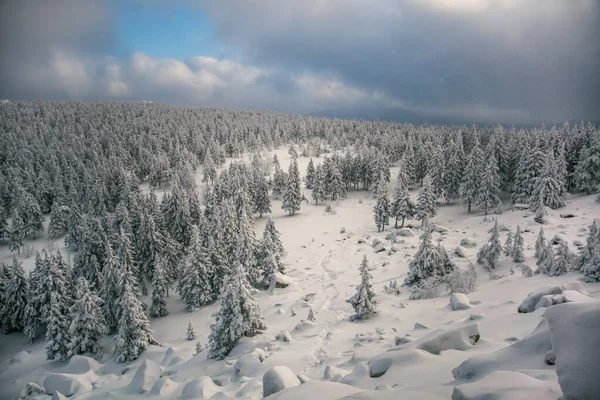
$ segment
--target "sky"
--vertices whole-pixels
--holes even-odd
[[[413,122],[549,124],[583,120],[600,121],[600,0],[170,0],[1,0],[0,5],[0,100],[154,101],[180,105],[272,110],[294,113],[355,118],[377,118]]]

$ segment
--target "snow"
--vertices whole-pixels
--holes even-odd
[[[577,399],[591,399],[596,398],[600,392],[600,379],[598,379],[598,370],[600,359],[600,314],[600,300],[581,304],[574,303],[564,304],[549,308],[546,313],[546,317],[549,323],[551,340],[556,359],[556,371],[560,385],[566,400]]]
[[[286,366],[275,366],[264,373],[262,381],[263,383],[263,396],[267,397],[282,390],[300,385],[301,383],[295,374]]]
[[[0,398],[16,398],[27,386],[33,394],[36,385],[45,388],[45,381],[66,396],[73,391],[85,399],[152,398],[262,398],[264,376],[271,368],[286,366],[286,372],[275,377],[297,385],[270,395],[269,400],[339,399],[344,397],[358,399],[436,399],[451,398],[497,399],[548,398],[568,397],[568,383],[561,389],[558,384],[596,373],[598,368],[586,370],[594,354],[586,349],[600,348],[591,326],[565,333],[553,333],[569,323],[553,323],[553,314],[569,322],[581,324],[600,295],[600,283],[582,283],[580,273],[572,272],[556,277],[538,274],[524,279],[518,271],[512,276],[508,269],[517,267],[509,257],[501,256],[496,272],[503,277],[491,281],[486,270],[476,264],[478,290],[467,295],[471,309],[451,309],[451,295],[442,290],[439,299],[409,300],[410,291],[402,287],[399,295],[388,294],[382,289],[395,279],[401,284],[408,271],[408,265],[419,246],[420,222],[406,221],[407,228],[394,229],[393,253],[373,251],[371,244],[375,237],[389,250],[393,243],[375,228],[370,193],[349,191],[347,199],[332,203],[336,214],[324,213],[325,204],[301,203],[301,209],[291,218],[281,207],[281,200],[273,200],[271,215],[284,243],[287,287],[261,291],[256,296],[268,328],[256,337],[244,337],[223,361],[207,360],[207,349],[194,356],[196,341],[206,348],[211,325],[219,305],[213,303],[188,312],[173,290],[167,300],[168,317],[149,319],[160,346],[150,346],[137,361],[121,364],[113,361],[113,336],[106,336],[102,343],[104,354],[98,361],[82,356],[73,357],[69,363],[45,360],[43,337],[30,345],[22,334],[5,334],[0,342]],[[449,255],[463,271],[475,258],[478,248],[486,242],[496,219],[514,232],[519,224],[523,229],[525,265],[535,267],[534,246],[539,226],[526,211],[510,211],[509,199],[502,197],[504,214],[485,217],[482,212],[467,213],[458,201],[440,205],[433,220],[446,234],[432,233],[434,243],[443,238],[443,246],[451,252],[461,245],[464,258]],[[566,206],[559,212],[575,214],[574,218],[562,219],[550,212],[543,226],[548,239],[558,234],[585,242],[586,229],[600,212],[593,196],[566,197]],[[373,268],[371,282],[378,297],[378,312],[366,320],[352,321],[353,307],[344,301],[353,295],[360,280],[358,266],[366,253]],[[562,295],[568,303],[535,309],[542,297]],[[191,319],[198,337],[190,342],[186,338],[186,329]],[[291,158],[283,148],[276,151],[282,166],[287,166]],[[268,218],[256,216],[254,232],[261,233]],[[48,238],[44,236],[26,243],[42,250]],[[286,330],[294,340],[287,342],[277,341],[275,337]],[[546,353],[555,350],[556,366],[546,363]],[[0,260],[10,264],[12,256],[1,247]],[[300,173],[305,174],[308,158],[298,158]],[[33,258],[22,259],[25,271],[33,269]],[[62,240],[56,241],[66,257],[73,260],[74,254],[62,247]],[[306,321],[311,307],[317,320]],[[506,231],[500,232],[500,242],[505,243]],[[566,343],[557,341],[554,336],[564,337]],[[409,192],[415,200],[418,188]],[[568,359],[587,360],[578,364]],[[310,200],[310,191],[301,189]],[[313,158],[317,165],[323,158]]]
[[[450,299],[450,305],[453,311],[454,310],[459,310],[470,309],[471,307],[470,301],[466,295],[462,293],[452,293]]]

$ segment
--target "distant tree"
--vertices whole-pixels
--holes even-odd
[[[400,218],[402,222],[401,226],[403,227],[406,219],[414,218],[415,212],[415,205],[412,201],[405,182],[404,176],[399,172],[391,206],[391,215],[395,220],[395,228]]]
[[[504,245],[503,249],[505,256],[510,257],[512,257],[513,251],[513,240],[512,233],[509,231],[507,235],[507,238]]]
[[[315,168],[312,157],[311,159],[310,157],[309,165],[308,163],[305,179],[305,185],[307,189],[313,189],[314,178],[315,174]]]
[[[367,319],[372,314],[376,312],[377,298],[370,280],[372,277],[368,270],[368,261],[366,255],[365,255],[359,269],[361,277],[361,283],[356,288],[356,292],[347,302],[351,304],[355,311],[357,319]],[[311,313],[312,315],[312,308]]]
[[[321,165],[317,165],[314,176],[312,186],[312,191],[311,196],[314,201],[315,199],[315,204],[318,204],[319,200],[325,200],[325,185],[324,178]]]
[[[541,226],[535,245],[535,252],[534,254],[535,258],[540,258],[543,251],[546,246],[546,241],[543,228]]]
[[[489,211],[497,209],[501,204],[500,198],[498,196],[499,188],[501,183],[501,179],[496,159],[493,153],[488,155],[486,162],[486,167],[479,185],[478,186],[478,192],[476,202],[477,207],[484,210],[486,215],[487,215]]]
[[[271,212],[271,201],[269,197],[269,189],[268,184],[265,178],[261,175],[257,183],[257,189],[256,187],[257,194],[254,203],[255,210],[254,211],[259,213],[259,217],[262,218],[263,214],[267,214]]]
[[[594,137],[593,135],[589,145],[582,148],[579,157],[579,161],[575,167],[574,178],[577,188],[580,190],[590,194],[596,191],[600,190],[600,135],[597,131]]]
[[[310,306],[309,311],[307,318],[307,321],[311,322],[315,322],[316,320],[316,316],[315,318],[314,313],[312,307],[311,308]]]
[[[540,255],[540,256],[536,262],[537,268],[538,266],[536,273],[539,274],[539,273],[549,275],[553,267],[554,261],[554,252],[551,243],[547,243]]]
[[[152,282],[152,300],[150,308],[150,317],[163,317],[168,315],[167,304],[166,300],[167,294],[167,280],[164,271],[162,262],[159,261],[155,266]]]
[[[15,210],[12,220],[11,228],[9,234],[9,238],[8,245],[11,252],[17,251],[17,254],[20,254],[20,249],[23,245],[23,240],[26,234],[26,228],[22,218],[19,210]]]
[[[294,215],[298,210],[299,212],[301,206],[302,196],[300,184],[300,179],[297,161],[294,157],[291,163],[289,168],[287,184],[283,197],[282,208],[289,213],[290,216]]]
[[[426,215],[423,221],[422,231],[423,232],[420,237],[420,245],[412,260],[409,264],[409,270],[404,282],[403,285],[411,285],[415,284],[419,285],[429,278],[435,275],[437,270],[440,259],[436,249],[432,242],[431,229],[429,224],[429,220]]]
[[[66,234],[68,230],[69,213],[69,209],[67,207],[61,206],[57,203],[53,203],[51,210],[49,225],[48,230],[48,236],[52,239],[60,237]]]
[[[577,266],[581,268],[587,264],[593,259],[595,252],[600,251],[600,220],[595,218],[593,222],[590,226],[588,236],[586,239],[586,244],[581,251],[580,256],[578,260]]]
[[[422,187],[418,195],[418,200],[416,208],[417,212],[416,215],[417,219],[423,221],[426,217],[430,218],[434,217],[437,213],[437,209],[436,198],[432,184],[431,178],[429,176],[425,176]]]
[[[186,339],[189,341],[194,340],[197,336],[197,334],[192,323],[191,318],[188,323],[188,325],[186,335]]]
[[[460,197],[468,211],[470,213],[473,205],[475,204],[478,198],[479,190],[479,186],[483,180],[482,175],[484,163],[483,162],[483,155],[476,139],[474,146],[468,156],[460,191]]]
[[[502,247],[500,243],[499,234],[499,229],[497,219],[491,232],[491,236],[488,242],[485,247],[485,251],[483,257],[483,262],[486,267],[491,270],[495,270],[498,265],[498,261],[502,253]],[[514,245],[516,245],[516,237],[515,239]],[[521,232],[518,230],[517,235]]]
[[[378,232],[382,232],[389,223],[390,213],[390,204],[388,192],[388,188],[387,183],[383,174],[382,174],[376,188],[376,204],[373,209],[375,221],[378,231]]]
[[[521,263],[525,261],[523,250],[524,250],[524,241],[520,227],[521,226],[517,226],[517,230],[515,236],[513,244],[513,261],[516,263]]]

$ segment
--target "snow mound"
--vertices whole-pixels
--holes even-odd
[[[325,369],[324,372],[324,379],[336,382],[342,381],[340,380],[349,373],[349,371],[339,368],[328,365]]]
[[[472,248],[477,246],[477,241],[471,238],[462,238],[460,242],[460,246],[467,248]]]
[[[542,400],[555,400],[560,397],[561,392],[559,387],[556,383],[539,380],[519,372],[509,371],[495,371],[483,379],[476,382],[463,384],[454,388],[452,395],[452,400],[527,400],[531,399]]]
[[[276,272],[271,275],[270,288],[268,289],[272,290],[275,286],[275,288],[285,288],[291,284],[293,283],[293,279],[286,275],[282,274],[278,272]]]
[[[91,383],[97,379],[94,373],[90,371],[90,372],[83,374],[51,373],[43,381],[44,390],[49,394],[53,394],[57,391],[68,397],[73,395],[91,391],[93,387]]]
[[[160,364],[162,366],[167,367],[165,366],[170,366],[174,356],[176,355],[176,351],[173,347],[169,347],[166,351],[164,356]]]
[[[431,223],[430,225],[433,231],[441,234],[449,232],[449,228],[446,227],[438,224],[436,223]]]
[[[521,313],[527,313],[532,312],[538,308],[543,307],[550,307],[550,306],[567,302],[586,302],[591,300],[588,293],[579,282],[570,282],[559,286],[555,286],[529,293],[527,298],[519,305],[518,310]]]
[[[464,310],[469,309],[471,308],[471,304],[468,298],[465,294],[461,293],[452,293],[451,296],[450,301],[450,305],[453,311],[454,310]]]
[[[364,362],[359,362],[354,368],[352,372],[344,376],[340,382],[346,384],[354,386],[358,386],[358,383],[365,380],[365,378],[369,378],[370,376],[369,366]]]
[[[58,391],[55,391],[52,396],[52,400],[67,400],[67,397]]]
[[[268,370],[263,376],[263,397],[266,397],[278,392],[287,388],[298,386],[302,383],[300,381],[297,377],[287,366],[275,366]]]
[[[441,400],[445,398],[433,394],[421,392],[398,390],[392,389],[390,390],[386,390],[364,391],[341,398],[338,400],[399,400],[397,399],[406,400]]]
[[[197,379],[191,381],[184,386],[181,397],[183,399],[187,399],[210,398],[217,393],[221,391],[220,387],[215,384],[210,377],[204,376]]]
[[[414,237],[415,235],[413,231],[409,228],[401,228],[396,232],[397,236],[408,237]]]
[[[559,245],[557,244],[563,243],[568,244],[569,242],[568,238],[563,234],[555,234],[551,240],[551,243],[554,245]]]
[[[440,329],[433,332],[422,338],[412,341],[403,348],[413,348],[422,350],[435,355],[439,355],[442,351],[449,350],[455,350],[464,351],[469,350],[472,346],[476,344],[480,336],[478,323],[474,323],[449,330]],[[389,351],[398,351],[398,349],[393,349]]]
[[[579,304],[575,303],[565,304],[548,309],[545,314],[550,327],[551,340],[556,357],[556,370],[559,382],[564,394],[565,399],[597,399],[600,392],[600,382],[598,372],[598,368],[600,364],[600,319],[600,302],[594,301],[589,303]]]
[[[428,362],[432,360],[434,356],[425,351],[411,348],[407,349],[401,349],[398,351],[391,350],[374,357],[368,362],[370,375],[373,378],[381,377],[391,370],[410,368],[415,365]]]
[[[464,361],[457,367],[451,371],[455,379],[470,379],[483,377],[494,371],[499,370],[538,369],[548,368],[545,362],[544,356],[552,347],[550,340],[550,335],[547,321],[544,318],[542,321],[531,334],[521,340],[494,352],[475,356]]]
[[[129,384],[128,389],[130,392],[135,394],[144,393],[148,392],[152,387],[156,381],[160,378],[161,374],[161,367],[155,362],[147,359],[143,361],[143,362],[137,370],[131,383]]]
[[[262,383],[258,380],[252,379],[234,395],[237,398],[246,399],[250,399],[258,393],[262,393]]]
[[[235,371],[237,376],[254,377],[259,377],[262,373],[264,371],[261,364],[261,360],[253,353],[249,353],[239,358],[236,362],[234,366]]]
[[[455,254],[461,258],[468,258],[468,255],[467,250],[465,247],[461,246],[457,246],[454,251],[454,255]]]
[[[305,400],[309,399],[332,400],[343,398],[345,396],[351,395],[360,391],[358,388],[344,384],[332,382],[311,380],[299,386],[291,388],[285,389],[268,397],[268,400]]]
[[[74,355],[70,360],[64,371],[65,373],[76,374],[82,374],[86,373],[90,371],[94,371],[98,370],[102,365],[92,358],[80,355]]]
[[[374,252],[377,253],[383,252],[387,250],[385,246],[383,244],[379,243],[373,247]]]
[[[26,351],[20,351],[11,359],[10,360],[10,364],[20,364],[26,362],[31,356],[30,352]]]
[[[291,334],[287,331],[282,331],[274,337],[278,341],[286,342],[290,342],[293,340]]]
[[[374,237],[371,242],[371,246],[374,248],[378,245],[382,245],[386,242],[384,240],[378,237]]]
[[[166,377],[161,377],[163,378],[158,379],[152,387],[149,394],[152,396],[158,396],[167,398],[171,398],[175,397],[174,394],[178,392],[182,385],[183,384],[177,383]]]

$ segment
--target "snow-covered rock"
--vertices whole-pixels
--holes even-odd
[[[70,358],[68,365],[65,368],[63,372],[74,374],[81,374],[86,373],[90,371],[94,371],[98,370],[101,366],[99,362],[89,357],[84,356],[80,355],[75,355]]]
[[[446,227],[436,223],[431,223],[430,226],[434,232],[437,232],[441,234],[446,233],[450,231],[450,229]]]
[[[329,380],[336,382],[339,382],[343,377],[349,373],[349,371],[339,368],[328,365],[325,369],[324,372],[324,379]]]
[[[409,228],[401,228],[396,232],[397,234],[397,236],[408,237],[414,237],[415,235],[413,231]]]
[[[252,353],[248,353],[239,358],[234,365],[234,369],[238,377],[244,376],[245,377],[257,377],[261,375],[264,371],[261,367],[261,361]]]
[[[390,241],[394,241],[396,237],[396,233],[393,231],[391,231],[387,233],[385,238]]]
[[[293,281],[294,280],[290,277],[286,275],[282,274],[278,272],[276,272],[271,275],[270,285],[269,289],[271,290],[274,288],[285,288],[290,285]]]
[[[435,331],[425,337],[415,340],[406,346],[423,350],[435,355],[439,355],[442,351],[449,350],[459,350],[463,351],[469,349],[478,342],[480,335],[479,327],[478,323],[472,323],[458,328],[446,330],[442,329]]]
[[[334,382],[311,380],[310,381],[302,384],[296,387],[285,389],[268,397],[267,400],[332,400],[344,398],[345,396],[349,396],[361,391],[361,389],[352,386]]]
[[[455,254],[461,258],[468,258],[468,255],[467,250],[465,247],[461,246],[457,246],[454,251]]]
[[[375,253],[385,252],[387,250],[385,246],[383,244],[379,243],[373,247]]]
[[[460,244],[460,246],[468,248],[472,248],[477,246],[477,242],[475,239],[469,238],[462,238]]]
[[[287,388],[298,386],[302,383],[300,381],[297,377],[287,366],[275,366],[268,370],[263,376],[263,397],[266,397],[278,392]]]
[[[600,367],[600,311],[600,301],[591,301],[593,302],[579,304],[575,303],[564,304],[548,309],[545,314],[549,324],[552,344],[556,357],[556,370],[559,382],[566,400],[589,399],[596,399],[600,393],[600,381],[598,372]]]
[[[560,388],[556,383],[539,380],[519,372],[509,371],[494,371],[483,379],[475,382],[463,384],[455,387],[452,393],[452,400],[527,400],[531,399],[542,400],[555,400],[559,398],[561,394]]]
[[[50,373],[43,381],[44,390],[49,394],[53,394],[57,391],[66,396],[70,396],[86,392],[91,391],[93,387],[92,384],[93,380],[87,374],[93,374],[93,372],[89,372],[85,374]]]
[[[371,242],[371,246],[374,248],[378,245],[382,245],[386,242],[384,240],[378,237],[374,237]]]
[[[60,392],[59,391],[55,391],[52,396],[52,400],[67,400],[67,397]]]
[[[275,339],[279,341],[287,342],[291,342],[292,341],[292,337],[289,331],[283,331],[276,335]]]
[[[453,310],[462,310],[469,309],[471,308],[471,304],[468,298],[465,294],[461,293],[452,293],[450,299],[450,305]]]
[[[215,384],[211,378],[207,376],[203,376],[187,383],[183,388],[181,398],[184,399],[212,398],[215,394],[220,392],[221,388]]]
[[[518,310],[521,313],[526,313],[531,312],[541,307],[548,307],[567,302],[583,302],[590,301],[589,294],[579,282],[570,282],[564,284],[561,286],[554,286],[529,293],[527,298],[519,305]]]
[[[555,234],[551,240],[551,242],[553,245],[557,245],[563,242],[566,244],[570,243],[569,242],[568,238],[563,234],[557,234],[559,233]]]

